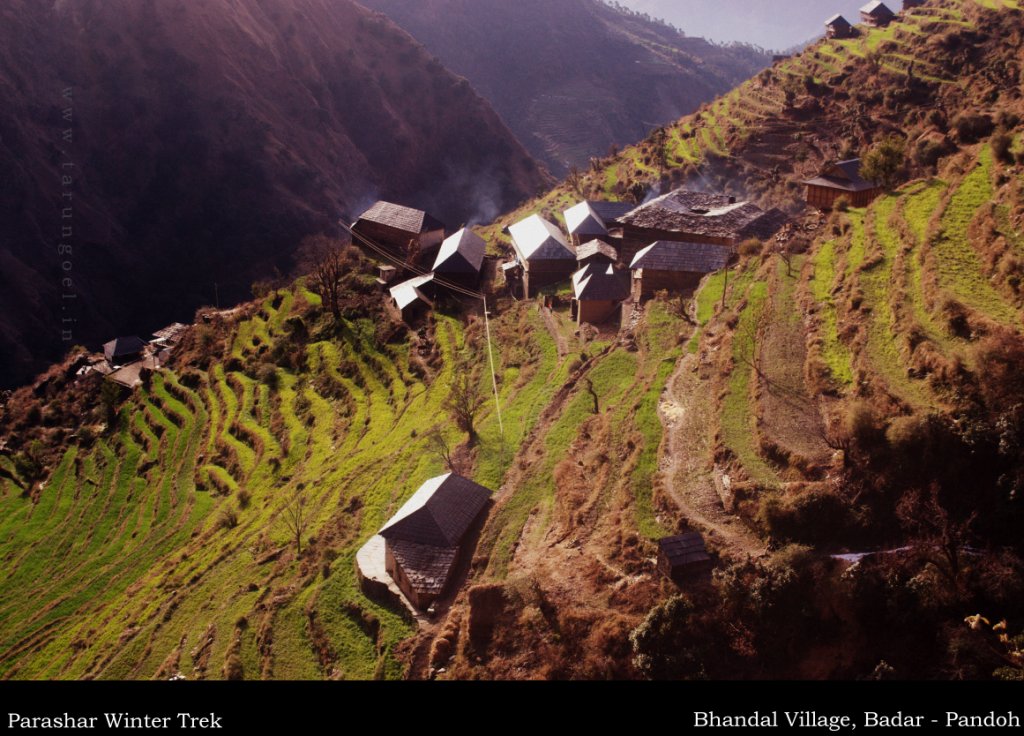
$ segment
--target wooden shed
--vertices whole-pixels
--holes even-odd
[[[578,324],[586,323],[597,325],[611,320],[618,312],[621,303],[629,297],[630,293],[627,274],[615,270],[614,265],[607,263],[593,263],[582,268],[573,275],[574,298],[572,304],[573,313]]]
[[[402,259],[427,268],[432,263],[444,238],[444,225],[424,211],[384,201],[379,201],[361,215],[352,226],[353,232],[364,237]]]
[[[818,176],[802,182],[806,187],[806,200],[808,204],[823,210],[831,210],[839,196],[847,196],[852,206],[861,207],[866,206],[881,193],[881,188],[873,182],[865,180],[860,174],[861,163],[859,158],[828,164]]]
[[[660,539],[658,543],[659,549],[657,560],[657,567],[663,574],[677,584],[681,585],[707,575],[713,567],[713,562],[706,549],[705,543],[701,535],[695,532],[689,532]]]
[[[695,289],[705,275],[726,267],[731,256],[730,247],[705,243],[691,243],[668,241],[657,241],[638,252],[630,264],[632,275],[631,295],[635,302],[654,295],[657,291],[666,290],[670,292],[688,294]]]
[[[655,241],[672,241],[694,243],[708,243],[733,247],[749,238],[769,240],[787,221],[785,214],[776,209],[765,211],[751,202],[739,201],[733,196],[677,189],[641,205],[622,218],[623,243],[619,256],[628,261],[642,248]]]
[[[433,272],[444,279],[472,289],[476,288],[480,279],[480,274],[486,251],[486,242],[471,230],[463,228],[443,241],[432,268]]]
[[[137,336],[127,336],[119,337],[104,344],[103,349],[105,360],[112,366],[122,366],[141,360],[147,343]]]
[[[614,247],[603,241],[595,239],[585,243],[577,248],[577,262],[579,269],[590,264],[612,264],[616,263],[618,259],[618,255]]]
[[[854,28],[841,14],[837,14],[825,21],[826,33],[826,38],[831,39],[844,39],[851,38],[854,34]]]
[[[427,480],[381,529],[380,534],[385,540],[385,565],[388,573],[411,603],[419,609],[426,609],[446,590],[455,569],[465,550],[468,534],[489,503],[491,491],[463,477],[450,473]]]
[[[861,22],[870,27],[886,27],[894,20],[896,16],[894,12],[880,0],[874,0],[860,9]]]
[[[576,253],[557,226],[536,214],[512,225],[508,229],[517,261],[522,268],[522,289],[524,298],[529,298],[532,292],[541,287],[567,280],[576,269]]]

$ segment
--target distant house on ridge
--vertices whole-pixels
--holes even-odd
[[[873,27],[886,27],[894,20],[896,16],[894,12],[880,0],[874,0],[860,9],[861,21],[866,25]]]
[[[854,34],[853,26],[841,14],[837,14],[825,21],[826,33],[826,38],[831,39],[846,39],[852,37]]]

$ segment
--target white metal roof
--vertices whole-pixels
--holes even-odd
[[[523,220],[512,225],[508,229],[515,249],[521,261],[538,260],[575,260],[575,253],[559,228],[555,225],[534,213]]]

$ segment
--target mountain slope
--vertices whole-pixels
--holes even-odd
[[[766,65],[768,57],[748,47],[718,47],[698,38],[686,38],[670,28],[621,11],[594,0],[528,0],[512,3],[494,0],[369,0],[363,3],[386,14],[434,52],[448,68],[466,77],[495,107],[526,147],[555,173],[564,174],[572,165],[585,169],[591,156],[606,152],[611,144],[626,144],[645,136],[652,128],[675,119],[738,84]]]
[[[74,0],[45,4],[17,1],[6,4],[0,42],[0,84],[5,102],[0,118],[0,163],[7,172],[0,201],[0,316],[0,383],[8,384],[75,344],[107,339],[119,332],[141,332],[190,315],[198,304],[214,302],[216,281],[221,300],[244,298],[253,279],[291,270],[294,249],[305,233],[332,228],[339,213],[351,214],[378,196],[414,202],[457,225],[472,218],[487,218],[536,190],[546,178],[483,99],[438,64],[399,28],[348,0],[263,0],[147,3]],[[71,258],[57,254],[67,194],[71,199]],[[62,341],[62,326],[73,327],[70,341]],[[73,278],[73,289],[60,289],[63,277]]]
[[[443,408],[458,372],[471,371],[491,397],[482,318],[469,304],[442,309],[422,336],[389,323],[365,263],[353,270],[339,326],[301,282],[233,312],[199,320],[171,369],[122,403],[68,377],[69,362],[7,400],[0,418],[0,542],[0,675],[8,677],[186,677],[759,678],[1021,678],[1018,636],[1024,628],[1024,480],[1023,283],[1024,183],[1021,11],[960,0],[931,1],[900,29],[871,32],[855,43],[821,45],[612,160],[579,183],[596,191],[680,176],[730,176],[800,215],[788,241],[746,245],[736,266],[706,278],[693,300],[653,299],[622,335],[576,330],[564,300],[489,303],[503,425],[487,400],[477,419],[478,441],[470,444]],[[416,629],[394,609],[367,599],[357,587],[352,555],[425,479],[445,467],[432,431],[440,430],[462,472],[497,492],[463,587]],[[823,215],[802,212],[789,178],[845,145],[869,146],[894,129],[912,143],[943,140],[938,156],[910,162],[902,185],[870,206]],[[660,536],[683,528],[702,531],[718,567],[713,581],[678,590],[652,565]],[[301,554],[281,517],[298,493],[312,510]],[[815,121],[794,89],[808,79],[833,79]],[[529,206],[548,211],[575,194],[567,183]],[[952,121],[985,112],[1001,129]],[[928,92],[917,102],[907,56]],[[655,151],[668,145],[669,171],[659,170]],[[979,613],[999,627],[968,625]]]

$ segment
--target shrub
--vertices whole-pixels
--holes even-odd
[[[271,363],[261,363],[257,369],[256,374],[256,379],[267,386],[273,391],[277,390],[279,386],[279,376],[277,370],[277,366]]]
[[[973,143],[989,135],[993,131],[994,123],[989,115],[965,112],[957,116],[952,123],[960,142]]]
[[[861,173],[864,178],[877,183],[888,190],[894,188],[902,175],[906,160],[905,147],[905,142],[897,136],[889,136],[862,156],[862,164]]]
[[[992,150],[996,160],[1006,164],[1012,164],[1014,161],[1014,156],[1011,150],[1013,145],[1014,139],[1013,135],[1008,131],[1004,129],[999,129],[993,135],[991,139]]]
[[[761,253],[762,243],[756,238],[751,238],[742,242],[739,246],[738,252],[742,256],[755,256]]]
[[[238,524],[238,514],[234,509],[226,508],[221,511],[217,523],[218,528],[226,530],[235,528]]]
[[[251,502],[251,494],[246,488],[239,488],[237,492],[238,503],[239,509],[244,509],[248,508]]]
[[[840,195],[835,201],[834,206],[834,210],[840,212],[847,212],[851,205],[851,201],[848,195]]]
[[[773,497],[766,498],[761,505],[760,516],[770,535],[778,541],[817,544],[827,544],[834,541],[839,533],[852,526],[852,511],[846,502],[833,492],[825,489],[814,489],[788,499]]]
[[[232,653],[227,658],[224,667],[224,676],[226,680],[231,680],[238,681],[244,679],[244,671],[242,661],[237,653]]]

